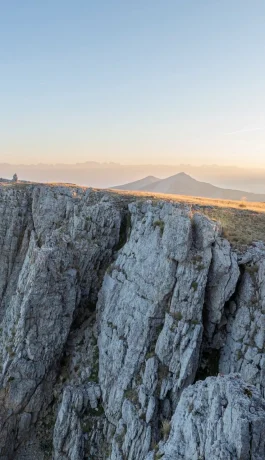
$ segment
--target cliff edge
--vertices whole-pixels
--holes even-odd
[[[81,460],[86,459],[119,460],[191,460],[264,459],[265,401],[265,248],[261,240],[238,249],[225,238],[222,225],[206,216],[199,206],[193,207],[187,203],[139,198],[134,200],[129,195],[70,186],[25,184],[0,187],[0,289],[1,314],[0,460]]]

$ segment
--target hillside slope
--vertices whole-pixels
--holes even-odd
[[[148,176],[144,178],[140,180],[139,180],[129,183],[117,186],[114,186],[113,189],[128,190],[137,190],[135,191],[145,190],[151,185],[155,183],[160,181],[160,179],[156,177],[152,176]]]
[[[208,183],[197,181],[190,176],[184,173],[180,173],[164,179],[155,181],[151,183],[145,183],[141,186],[141,181],[131,183],[116,187],[117,189],[130,190],[136,190],[147,191],[157,193],[161,193],[182,195],[222,199],[233,200],[245,200],[259,202],[265,202],[265,194],[258,194],[237,190],[219,188]]]
[[[261,460],[265,458],[264,432],[265,428],[265,338],[264,334],[265,272],[265,245],[259,241],[237,252],[224,237],[220,224],[206,217],[198,208],[195,212],[188,204],[141,198],[132,202],[132,196],[71,186],[18,184],[0,187],[0,293],[1,311],[0,460],[77,460],[94,459],[111,460],[198,459],[225,460],[244,459]]]

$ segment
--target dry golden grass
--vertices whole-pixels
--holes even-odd
[[[190,205],[192,211],[198,211],[206,215],[211,219],[219,221],[223,229],[223,236],[227,238],[234,247],[240,247],[251,244],[256,241],[265,241],[265,203],[227,200],[205,198],[180,195],[158,194],[150,192],[124,191],[112,189],[105,190],[114,197],[129,201],[150,199],[154,201],[164,200],[184,204]],[[81,190],[85,191],[88,187],[82,187],[74,184],[60,183],[40,184],[42,185],[56,187],[62,186]],[[17,184],[7,183],[2,183],[1,186],[10,187],[24,187],[28,185],[41,185],[36,183],[22,183]],[[101,189],[93,189],[96,191],[104,191]]]
[[[201,212],[211,219],[221,222],[223,232],[223,236],[227,238],[234,247],[240,248],[250,244],[256,241],[265,241],[265,203],[214,199],[201,197],[196,197],[180,195],[158,194],[147,192],[136,192],[116,190],[113,189],[108,192],[128,197],[126,198],[139,199],[164,200],[190,205],[192,210]]]
[[[226,200],[207,198],[201,197],[197,197],[182,195],[174,195],[158,193],[147,192],[127,191],[112,189],[108,189],[109,192],[126,196],[131,196],[136,198],[173,201],[178,202],[185,204],[195,205],[202,206],[211,206],[225,208],[230,208],[242,210],[242,209],[265,213],[265,202],[254,202],[242,201]]]
[[[202,210],[203,213],[213,220],[217,220],[221,223],[223,231],[223,236],[229,240],[233,246],[243,246],[248,245],[256,241],[265,241],[265,215],[264,211],[252,211],[251,209],[241,210],[240,209],[231,207],[225,208],[215,207],[217,208]]]
[[[19,181],[15,183],[11,182],[0,182],[0,186],[3,187],[12,187],[21,188],[31,186],[37,186],[41,185],[42,186],[57,187],[61,187],[76,188],[84,190],[88,188],[88,187],[76,185],[71,183],[42,183],[26,181]]]

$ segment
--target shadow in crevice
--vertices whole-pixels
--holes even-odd
[[[237,301],[236,302],[243,276],[245,271],[243,267],[240,267],[240,274],[234,292],[225,304],[223,309],[221,318],[219,323],[215,325],[215,330],[210,341],[206,333],[209,319],[206,305],[204,305],[203,312],[203,323],[204,329],[199,366],[196,374],[195,381],[204,380],[210,376],[217,376],[219,373],[219,364],[222,347],[226,339],[226,330],[228,318],[235,315]],[[232,303],[235,307],[232,311],[231,307]]]

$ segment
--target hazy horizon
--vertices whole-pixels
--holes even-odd
[[[264,33],[265,4],[257,0],[250,2],[242,0],[215,2],[145,1],[129,3],[112,0],[92,3],[82,0],[76,3],[58,0],[43,3],[28,0],[22,4],[17,0],[2,5],[0,21],[1,56],[0,161],[16,164],[85,162],[89,156],[103,162],[112,161],[125,164],[175,164],[179,163],[233,165],[265,168],[265,98],[264,83],[265,63],[263,57],[265,48]]]
[[[16,167],[17,166],[22,166],[37,167],[42,166],[46,167],[69,166],[69,167],[74,166],[86,165],[90,166],[94,165],[100,167],[104,166],[127,167],[167,167],[178,168],[182,166],[184,167],[199,168],[216,168],[217,170],[221,170],[228,169],[234,172],[237,170],[242,170],[250,172],[250,174],[254,172],[260,173],[265,172],[265,167],[249,167],[244,165],[228,164],[220,164],[212,162],[206,163],[193,162],[189,163],[188,161],[182,163],[178,162],[174,163],[158,162],[129,162],[105,161],[90,160],[78,161],[56,161],[52,162],[38,161],[27,162],[3,161],[2,162],[0,157],[0,168],[2,164]]]
[[[265,193],[265,169],[245,168],[226,165],[199,165],[179,164],[175,165],[159,164],[134,164],[128,165],[120,163],[110,162],[101,163],[91,160],[83,163],[31,164],[20,164],[2,163],[0,160],[0,177],[11,179],[14,173],[17,173],[20,180],[27,180],[37,182],[63,182],[74,183],[80,185],[103,188],[107,188],[132,182],[142,179],[147,176],[154,176],[160,179],[164,179],[179,173],[184,172],[197,180],[211,184],[222,188],[235,189],[256,193]]]
[[[97,165],[99,166],[104,165],[127,166],[156,166],[154,167],[163,166],[172,167],[187,166],[196,167],[194,168],[213,167],[226,169],[233,169],[257,171],[264,170],[265,172],[265,166],[261,168],[255,166],[250,168],[244,165],[229,164],[224,164],[212,162],[205,163],[193,162],[189,163],[188,161],[182,163],[178,162],[172,163],[162,162],[164,161],[156,162],[149,162],[145,161],[141,162],[126,162],[110,161],[112,160],[106,161],[91,160],[77,161],[59,161],[48,162],[42,161],[36,161],[28,162],[24,161],[20,162],[12,161],[1,161],[0,157],[0,165],[4,164],[16,166],[16,165],[25,166],[56,166],[65,165],[72,166],[85,164],[88,165]]]
[[[252,170],[256,170],[265,169],[265,168],[253,167],[249,168],[249,167],[243,165],[229,164],[230,163],[224,164],[213,162],[206,163],[192,162],[189,163],[188,161],[182,163],[180,162],[170,163],[161,161],[159,162],[150,162],[146,161],[140,162],[121,162],[109,160],[110,161],[99,161],[95,159],[80,161],[62,161],[50,161],[52,162],[44,161],[36,161],[28,162],[24,161],[20,162],[14,161],[1,161],[0,157],[0,164],[2,164],[32,166],[44,165],[47,166],[68,165],[78,165],[82,164],[95,165],[106,165],[129,166],[167,166],[171,166],[173,167],[182,165],[186,166],[186,165],[194,167],[206,167],[227,168],[231,169],[233,168],[237,169]]]

